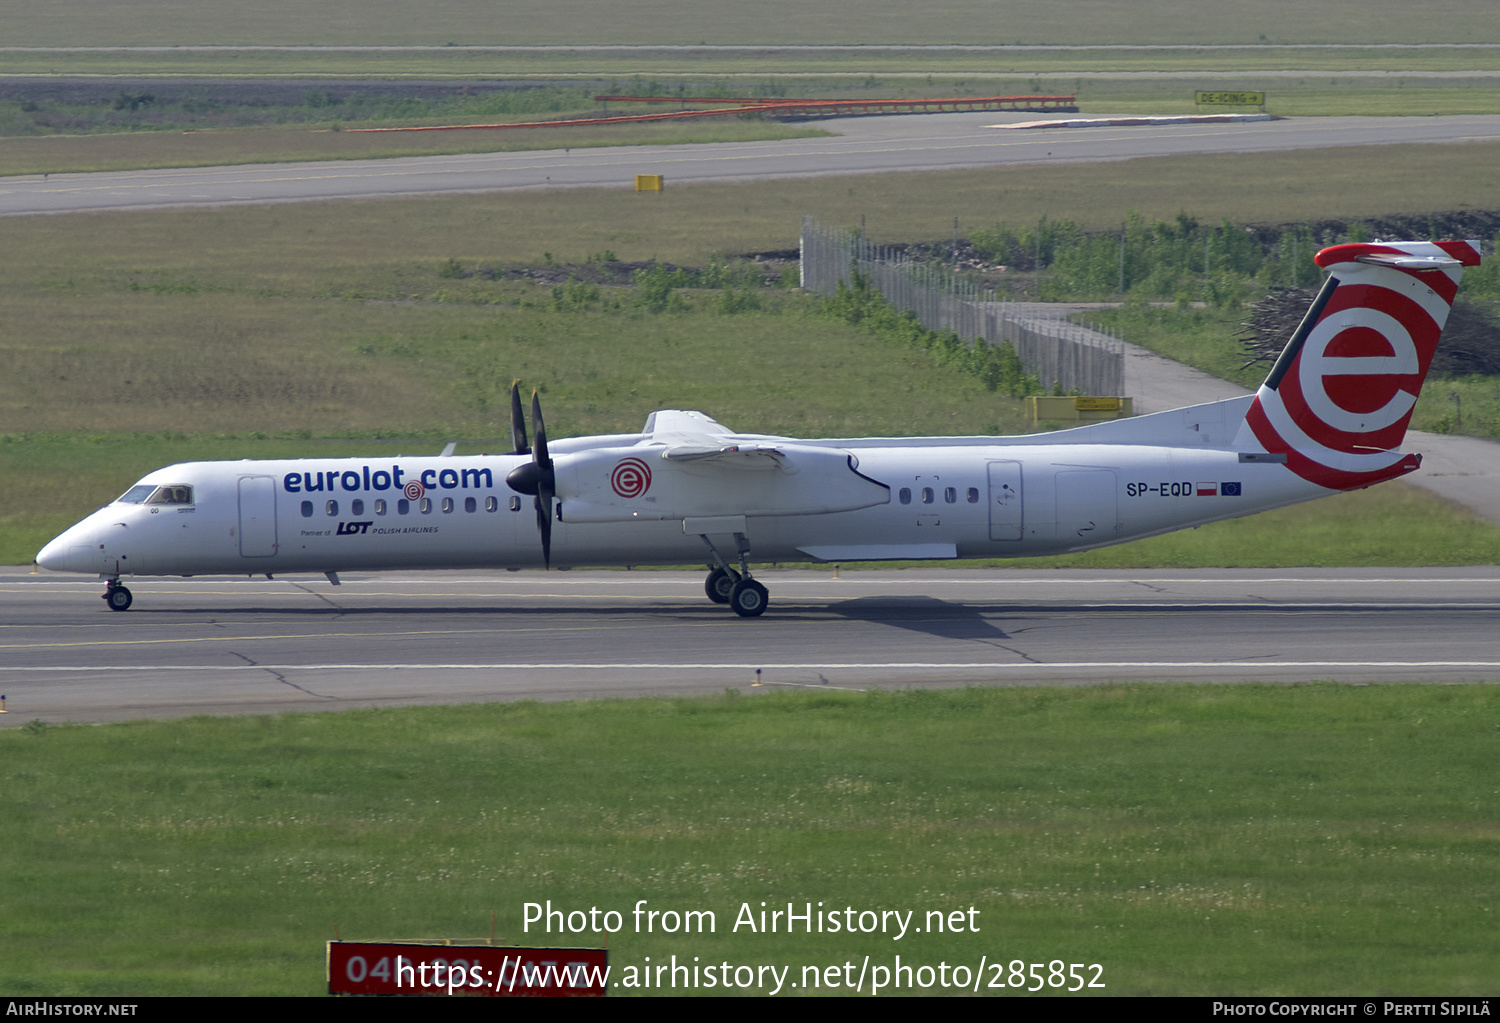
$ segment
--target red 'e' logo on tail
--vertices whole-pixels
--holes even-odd
[[[1459,264],[1476,265],[1477,253],[1462,243],[1463,254],[1447,251],[1453,243],[1402,243],[1400,248],[1382,245],[1345,245],[1323,250],[1317,257],[1319,265],[1332,268],[1335,278],[1314,324],[1292,342],[1289,365],[1279,366],[1257,395],[1246,420],[1267,451],[1287,454],[1287,467],[1309,481],[1333,489],[1354,489],[1407,473],[1418,466],[1418,459],[1398,451],[1456,291]],[[1445,260],[1444,268],[1397,266],[1394,261],[1419,262]]]

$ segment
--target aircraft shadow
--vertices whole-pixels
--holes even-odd
[[[991,642],[1013,638],[977,608],[928,596],[889,596],[881,595],[843,601],[829,605],[828,612],[841,617],[915,631],[943,639],[979,642]]]

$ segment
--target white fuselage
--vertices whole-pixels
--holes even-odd
[[[533,499],[513,493],[504,480],[526,455],[183,463],[152,472],[140,484],[191,487],[191,504],[112,503],[50,542],[37,559],[45,568],[110,576],[302,572],[458,567],[530,568],[542,566]],[[807,442],[854,456],[858,476],[886,488],[884,499],[856,510],[747,516],[742,526],[754,561],[836,561],[1014,557],[1053,554],[1098,547],[1327,495],[1277,464],[1247,463],[1234,451],[1110,443],[1011,443],[964,438],[945,443]],[[699,532],[715,531],[682,517],[571,523],[563,496],[552,532],[552,563],[561,566],[694,563],[707,557]],[[404,497],[403,487],[422,483],[420,499]],[[721,539],[731,553],[736,547],[726,527]],[[649,511],[649,492],[636,502]]]

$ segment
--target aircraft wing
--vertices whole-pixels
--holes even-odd
[[[857,461],[850,452],[808,445],[755,443],[712,447],[703,444],[677,443],[667,445],[648,442],[622,448],[585,452],[557,458],[558,496],[563,501],[562,522],[618,522],[734,516],[770,516],[826,514],[888,503],[890,488],[857,472]]]

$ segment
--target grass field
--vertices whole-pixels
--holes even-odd
[[[0,152],[0,175],[32,175],[50,173],[107,171],[170,167],[220,166],[272,162],[365,159],[610,146],[679,145],[822,136],[830,133],[816,127],[760,121],[713,120],[588,127],[458,131],[389,134],[295,128],[234,129],[186,133],[130,133],[9,138]]]
[[[189,78],[194,80],[273,79],[385,79],[479,81],[500,78],[546,82],[574,79],[675,78],[709,84],[730,78],[855,80],[869,87],[902,88],[902,79],[1007,79],[1017,82],[1090,78],[1205,78],[1212,82],[1225,75],[1253,75],[1278,79],[1291,76],[1369,75],[1378,77],[1468,74],[1493,79],[1492,50],[1474,46],[1398,46],[1375,48],[1254,46],[1187,48],[1157,46],[1085,48],[1020,47],[997,49],[950,47],[752,47],[725,50],[712,47],[509,49],[438,47],[423,49],[257,48],[193,49],[185,48],[14,50],[4,51],[8,75],[31,77]]]
[[[0,942],[0,987],[10,995],[314,995],[323,990],[323,943],[338,931],[344,939],[485,937],[493,910],[502,942],[546,942],[521,928],[524,902],[620,911],[627,924],[617,935],[554,935],[559,945],[608,945],[615,970],[668,960],[786,966],[802,994],[802,968],[857,962],[919,966],[1055,961],[1101,964],[1106,995],[1494,994],[1500,881],[1492,753],[1500,692],[1492,686],[1112,686],[1083,689],[1024,688],[890,693],[730,693],[718,698],[487,706],[0,730],[7,782],[0,794]],[[963,912],[962,933],[766,935],[732,928],[742,905],[839,909]],[[652,909],[713,911],[713,934],[634,933],[630,912],[640,898]]]
[[[311,5],[275,0],[251,8],[173,0],[141,0],[124,9],[109,0],[63,0],[50,6],[21,5],[6,14],[8,46],[177,46],[211,44],[320,45],[664,44],[693,46],[703,43],[776,44],[1186,44],[1336,43],[1379,44],[1500,42],[1500,31],[1485,0],[1431,0],[1418,6],[1398,0],[1336,0],[1313,6],[1293,0],[1266,0],[1249,8],[1181,0],[1121,4],[1105,0],[1008,0],[1003,4],[966,0],[921,12],[894,0],[838,0],[813,6],[777,0],[749,7],[689,3],[684,0],[639,0],[624,6],[588,0],[518,0],[500,9],[479,0],[441,0],[418,8],[387,1],[325,0]]]

